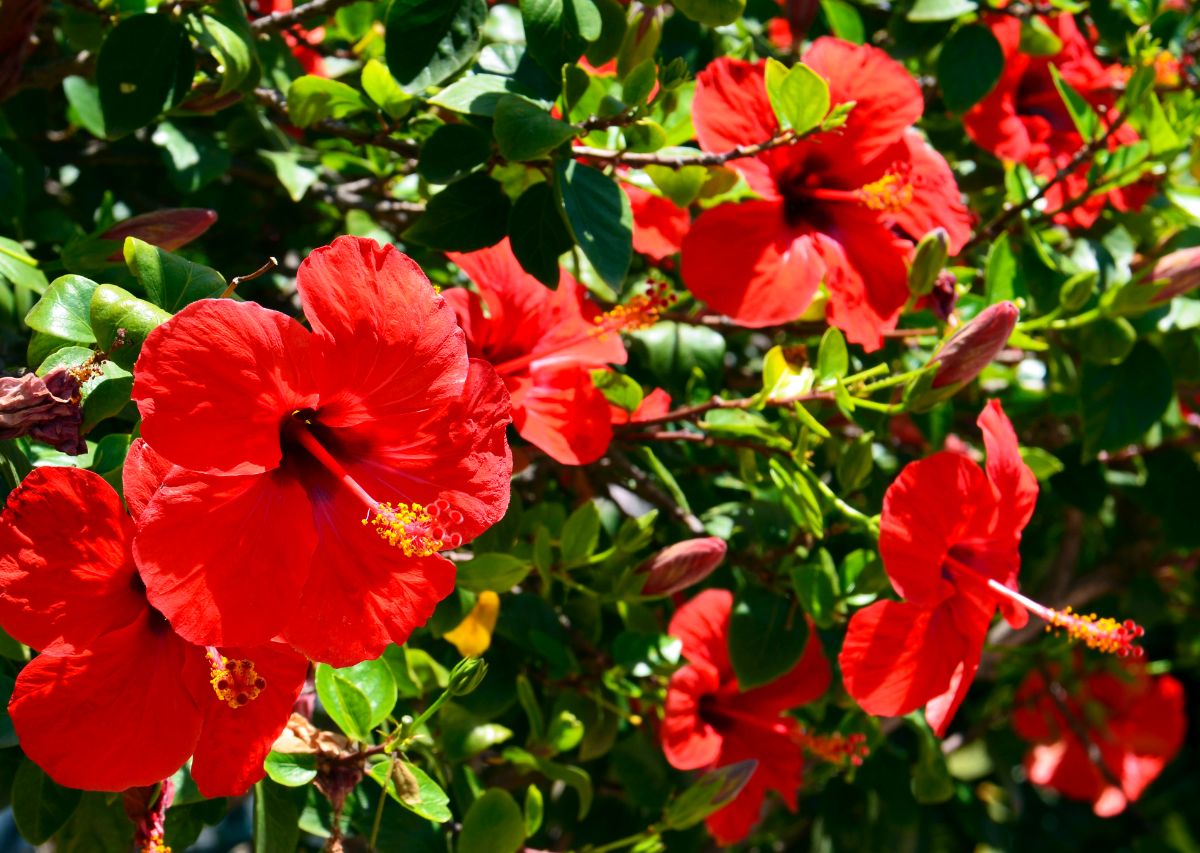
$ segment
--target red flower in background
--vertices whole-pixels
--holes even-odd
[[[454,587],[454,565],[437,552],[470,540],[505,514],[512,461],[505,437],[510,403],[491,366],[470,358],[453,312],[410,258],[366,238],[342,237],[310,254],[298,269],[297,286],[312,333],[291,318],[252,303],[205,299],[189,306],[149,335],[138,362],[133,395],[143,416],[142,433],[153,448],[174,465],[139,521],[135,550],[151,601],[186,639],[205,645],[247,645],[281,635],[309,657],[342,666],[378,656],[389,642],[403,643]]]
[[[1067,165],[1084,145],[1050,73],[1051,66],[1110,123],[1118,118],[1112,109],[1122,69],[1103,65],[1094,53],[1092,41],[1077,27],[1073,16],[1065,13],[1041,19],[1062,43],[1062,48],[1052,56],[1032,56],[1019,51],[1022,21],[1007,15],[986,15],[985,22],[999,42],[1006,60],[1002,76],[990,93],[963,117],[968,136],[985,150],[1006,161],[1024,163],[1040,177],[1049,178]],[[1057,223],[1089,228],[1108,204],[1121,211],[1140,209],[1153,191],[1151,182],[1141,181],[1094,197],[1054,217]],[[1050,187],[1045,194],[1048,210],[1056,210],[1087,192],[1089,164],[1085,162],[1078,170]],[[1121,125],[1108,142],[1110,150],[1139,141],[1139,136],[1129,125]]]
[[[328,76],[323,56],[314,46],[324,41],[325,32],[323,26],[309,31],[297,25],[283,30],[281,34],[286,44],[306,74],[310,74],[324,77]],[[294,0],[255,0],[259,11],[263,15],[292,11],[294,7]]]
[[[635,423],[656,420],[666,415],[670,410],[671,402],[669,394],[663,389],[656,388],[643,397],[642,401],[634,411],[630,412],[618,406],[610,404],[611,423],[615,425]]]
[[[489,361],[507,385],[512,401],[514,425],[521,436],[561,463],[575,465],[591,463],[605,453],[611,440],[610,405],[592,380],[591,371],[626,362],[627,354],[618,333],[623,328],[636,328],[653,320],[654,301],[638,302],[605,315],[587,296],[582,286],[561,269],[558,287],[552,291],[523,270],[506,239],[495,246],[468,254],[448,253],[450,257],[478,287],[478,293],[461,288],[448,289],[443,295],[458,316],[471,355]]]
[[[0,518],[0,623],[14,637],[42,652],[19,673],[8,709],[24,752],[60,784],[89,790],[118,791],[168,778],[193,755],[192,775],[205,797],[241,795],[263,775],[262,761],[283,728],[306,677],[308,662],[282,643],[208,651],[184,641],[148,602],[131,554],[133,526],[113,488],[96,473],[72,468],[38,468],[12,493]],[[125,480],[133,513],[142,511],[140,495],[154,488],[135,481],[155,478],[153,469],[139,470],[140,450],[134,450],[126,463]]]
[[[679,252],[692,220],[687,209],[678,207],[669,199],[628,184],[621,186],[630,200],[633,219],[633,250],[657,262],[661,262]]]
[[[924,111],[920,88],[903,67],[878,49],[820,37],[804,55],[804,62],[829,82],[832,103],[856,102],[843,128],[731,162],[762,200],[720,205],[701,214],[683,240],[682,277],[691,291],[714,309],[747,326],[760,327],[794,320],[805,311],[823,280],[830,296],[828,318],[852,340],[873,351],[882,344],[882,332],[893,328],[908,298],[907,264],[915,241],[937,226],[946,229],[951,253],[958,252],[969,236],[969,217],[945,160],[911,127]],[[693,109],[698,141],[705,151],[722,151],[772,138],[780,129],[765,91],[763,66],[721,57],[698,75]]]
[[[1138,653],[1133,644],[1142,629],[1129,624],[1048,609],[1016,592],[1020,561],[1018,548],[1022,532],[1033,512],[1038,490],[1036,478],[1020,456],[1016,434],[998,401],[992,400],[977,419],[987,452],[986,473],[962,453],[944,451],[907,465],[885,493],[879,546],[885,569],[895,590],[905,601],[879,601],[853,614],[839,659],[848,692],[868,714],[899,716],[924,705],[927,722],[942,736],[975,677],[988,627],[998,607],[1013,627],[1022,627],[1031,612],[1093,648],[1123,654]]]
[[[1017,691],[1012,723],[1017,734],[1033,744],[1024,761],[1031,782],[1051,788],[1069,798],[1091,802],[1098,817],[1118,815],[1131,801],[1135,801],[1178,752],[1183,743],[1186,724],[1183,686],[1171,675],[1149,676],[1141,663],[1130,663],[1116,672],[1098,672],[1087,675],[1068,693],[1059,682],[1048,684],[1041,673],[1031,671]],[[1089,754],[1095,749],[1102,769]]]
[[[723,845],[744,839],[758,820],[767,790],[777,791],[791,810],[797,807],[797,792],[802,782],[803,754],[806,736],[798,721],[783,713],[820,697],[830,686],[830,668],[814,629],[798,663],[790,672],[770,684],[743,692],[739,687],[728,653],[728,631],[734,596],[728,590],[712,589],[701,592],[676,611],[667,633],[681,640],[688,663],[675,672],[670,680],[661,732],[663,750],[670,765],[681,770],[710,769],[752,759],[759,765],[736,799],[707,818],[708,831]]]

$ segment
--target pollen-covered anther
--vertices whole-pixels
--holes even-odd
[[[1098,617],[1095,613],[1077,614],[1069,606],[1062,611],[1053,610],[1046,631],[1064,630],[1072,640],[1081,641],[1091,649],[1124,657],[1140,658],[1145,652],[1135,642],[1144,635],[1144,629],[1131,620],[1120,621],[1107,617]]]
[[[651,282],[646,292],[633,297],[623,304],[618,305],[607,312],[594,318],[595,333],[602,337],[610,332],[633,331],[649,328],[659,321],[662,312],[675,303],[676,297],[664,282]]]
[[[245,659],[230,660],[222,656],[217,664],[210,654],[211,675],[210,682],[216,695],[230,707],[235,709],[243,707],[258,697],[266,687],[266,680],[258,674],[252,661]]]
[[[865,185],[858,190],[858,196],[862,204],[871,210],[892,213],[899,213],[912,202],[914,195],[914,187],[905,170],[894,167],[878,179]]]
[[[828,734],[815,734],[802,729],[795,739],[812,756],[831,763],[860,766],[870,750],[866,743],[866,736],[861,733],[842,734],[838,733]]]
[[[374,509],[362,523],[373,526],[377,534],[390,545],[399,548],[408,557],[428,557],[442,550],[456,548],[462,544],[462,537],[453,530],[464,521],[462,514],[443,499],[439,499],[428,505],[384,502],[376,505]]]

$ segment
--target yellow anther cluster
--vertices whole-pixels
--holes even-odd
[[[596,333],[601,336],[612,331],[634,331],[649,328],[659,321],[662,311],[675,301],[674,295],[669,293],[665,283],[654,283],[646,293],[637,295],[624,304],[618,305],[607,312],[595,317]]]
[[[429,557],[444,548],[443,540],[433,537],[434,519],[422,504],[390,503],[385,502],[379,504],[372,515],[361,522],[373,526],[379,536],[392,546],[400,548],[406,557]]]
[[[1057,629],[1064,629],[1072,640],[1082,641],[1086,646],[1097,651],[1125,656],[1139,653],[1140,649],[1134,646],[1134,641],[1144,633],[1140,627],[1129,621],[1121,622],[1109,617],[1098,617],[1096,613],[1084,614],[1073,613],[1072,608],[1068,607],[1061,611],[1052,611],[1052,616],[1046,628],[1047,632]]]
[[[914,191],[912,183],[898,173],[890,172],[879,179],[862,187],[858,192],[862,203],[868,208],[876,211],[896,213],[904,209],[913,199]]]
[[[211,673],[210,682],[217,696],[232,708],[239,708],[248,704],[259,696],[266,685],[266,681],[258,674],[252,661],[245,659],[231,660],[221,657],[219,666],[213,664]]]
[[[156,831],[151,837],[147,839],[140,849],[140,853],[172,853],[171,848],[166,845],[161,834]]]

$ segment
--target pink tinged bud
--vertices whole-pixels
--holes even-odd
[[[714,571],[722,561],[726,553],[727,544],[716,536],[686,540],[672,545],[660,551],[641,565],[637,571],[648,576],[642,590],[642,595],[663,596],[672,594],[701,581]]]
[[[65,453],[76,455],[86,452],[86,444],[80,435],[82,416],[78,395],[80,383],[66,368],[59,368],[40,378],[32,373],[17,377],[0,377],[0,439],[10,439],[22,436],[27,436],[46,443]]]
[[[1149,281],[1163,284],[1162,289],[1154,295],[1151,301],[1155,303],[1162,303],[1189,292],[1200,286],[1200,247],[1191,247],[1169,253],[1156,261],[1149,276]]]
[[[217,214],[214,210],[193,208],[164,209],[133,217],[115,224],[99,236],[103,239],[123,242],[126,237],[135,237],[167,251],[172,251],[186,245],[204,234],[217,220]],[[119,250],[110,260],[121,260],[122,256]]]
[[[974,379],[1002,350],[1016,325],[1020,312],[1013,303],[1005,301],[988,307],[957,331],[929,362],[940,365],[931,385],[934,389],[967,383]]]

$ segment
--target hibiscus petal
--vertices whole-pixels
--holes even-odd
[[[951,609],[957,634],[961,641],[963,658],[959,662],[945,692],[926,703],[925,716],[928,723],[938,737],[944,736],[949,723],[962,703],[974,679],[979,666],[983,645],[996,606],[992,596],[980,589],[978,594],[973,590],[966,590],[943,604],[941,610]]]
[[[297,272],[297,286],[306,318],[323,342],[324,363],[322,372],[319,421],[329,428],[345,427],[372,421],[401,423],[413,417],[424,417],[460,394],[468,369],[465,341],[452,310],[437,293],[417,264],[390,245],[383,248],[372,239],[343,236],[309,254]]]
[[[728,626],[733,604],[733,594],[727,589],[708,589],[697,594],[677,610],[669,623],[668,634],[682,641],[682,652],[684,657],[694,664],[704,664],[715,671],[720,682],[727,682],[734,677],[727,646]]]
[[[300,595],[316,545],[316,535],[309,522],[312,513],[310,499],[299,481],[286,469],[251,476],[211,477],[176,467],[141,515],[134,549],[150,602],[170,619],[175,630],[186,639],[200,645],[255,645],[271,639],[284,627]]]
[[[961,454],[944,451],[906,466],[885,493],[881,518],[879,549],[891,583],[900,596],[921,606],[933,606],[949,594],[949,582],[942,577],[943,564],[949,551],[970,527],[977,512],[990,517],[995,498],[980,468]]]
[[[266,683],[260,694],[246,705],[234,708],[217,696],[208,682],[197,685],[199,706],[205,714],[190,773],[204,797],[240,796],[264,775],[263,762],[274,741],[283,730],[304,684],[309,662],[285,644],[276,642],[248,648],[221,649],[223,655],[230,660],[246,659],[252,661],[256,672]]]
[[[171,776],[188,759],[198,739],[202,718],[183,682],[189,670],[187,645],[175,636],[161,618],[148,612],[125,627],[96,638],[87,652],[63,657],[43,655],[32,660],[18,675],[9,711],[24,752],[60,784],[80,789],[117,792],[133,786],[151,785]]]
[[[132,517],[136,521],[159,487],[169,471],[174,467],[169,461],[152,449],[144,439],[139,437],[132,442],[124,462],[122,472],[122,489],[126,504]]]
[[[918,132],[909,129],[899,147],[904,151],[902,162],[906,163],[908,171],[907,177],[913,188],[913,196],[910,202],[893,215],[894,224],[903,230],[915,242],[935,228],[940,227],[946,230],[950,255],[957,254],[970,237],[972,216],[965,206],[954,176],[942,155],[928,145]]]
[[[803,313],[816,293],[826,266],[816,251],[809,232],[788,227],[781,202],[751,201],[737,204],[723,204],[704,212],[693,224],[682,244],[681,274],[688,289],[712,308],[745,326],[760,327],[789,322]]]
[[[19,641],[43,651],[66,654],[87,647],[94,638],[115,626],[125,625],[147,609],[144,597],[134,588],[136,572],[130,552],[133,528],[113,488],[96,473],[74,468],[46,467],[34,469],[9,496],[0,519],[0,624]]]
[[[832,104],[856,102],[835,143],[842,156],[867,161],[900,139],[905,130],[922,117],[924,102],[920,87],[905,68],[880,49],[869,45],[856,45],[831,37],[817,38],[802,58],[805,63],[828,81]]]
[[[789,809],[794,811],[797,806],[797,793],[803,781],[803,752],[792,736],[797,726],[794,720],[781,721],[776,732],[768,732],[758,728],[750,729],[735,726],[725,740],[717,766],[725,766],[746,760],[755,760],[759,763],[750,778],[734,800],[708,818],[706,824],[713,837],[722,845],[733,844],[746,838],[760,818],[766,791],[776,791]]]
[[[967,650],[950,611],[945,605],[935,608],[924,608],[905,602],[880,601],[854,613],[838,659],[847,691],[867,713],[882,716],[898,716],[912,711],[945,692]]]
[[[558,369],[552,367],[533,371],[530,382],[520,397],[520,406],[514,406],[514,424],[522,437],[544,451],[554,460],[567,465],[584,465],[595,461],[607,451],[612,437],[610,406],[606,398],[592,380],[590,370],[569,367]]]
[[[194,303],[150,333],[138,359],[132,395],[143,417],[142,434],[155,450],[174,463],[199,472],[223,474],[251,474],[277,468],[281,460],[280,425],[293,412],[316,404],[310,372],[309,334],[296,320],[249,302],[208,299]]]
[[[988,478],[999,493],[998,524],[1000,534],[1018,539],[1032,516],[1038,495],[1037,479],[1020,454],[1017,436],[999,401],[994,399],[989,401],[977,419],[977,424],[982,431],[986,452],[986,468]]]
[[[661,736],[664,754],[669,764],[679,770],[693,770],[706,767],[716,762],[721,750],[722,736],[713,726],[704,720],[701,714],[701,701],[704,696],[715,693],[720,686],[717,674],[710,666],[701,663],[680,668],[671,677],[665,702]]]
[[[678,254],[692,219],[687,210],[676,206],[671,200],[631,185],[621,185],[630,200],[634,223],[633,246],[635,251],[657,261]]]
[[[692,103],[692,115],[698,141],[705,151],[718,152],[770,140],[780,129],[765,89],[763,65],[721,56],[709,64],[697,76],[695,93]],[[729,164],[743,175],[753,190],[766,198],[779,198],[768,164],[761,158],[738,158]]]

